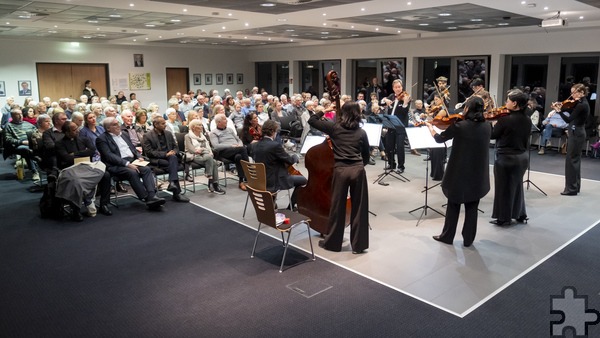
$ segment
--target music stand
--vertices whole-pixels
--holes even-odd
[[[528,183],[526,188],[528,191],[531,184],[543,194],[546,196],[548,195],[532,181],[530,179],[531,156],[531,149],[532,137],[535,132],[540,132],[539,128],[533,124],[532,125],[530,133],[529,147],[528,160],[527,175],[527,179],[522,183]],[[540,143],[541,141],[541,135],[540,137]]]
[[[426,148],[430,150],[433,148],[438,148],[451,146],[453,140],[450,140],[444,143],[437,143],[431,135],[428,128],[422,127],[415,127],[413,128],[406,128],[407,136],[412,149],[422,148]],[[408,212],[412,213],[418,210],[422,209],[422,211],[417,222],[416,226],[418,226],[422,220],[423,216],[427,216],[428,209],[433,211],[445,218],[445,214],[433,208],[428,205],[428,191],[439,184],[434,185],[433,187],[429,187],[428,183],[429,181],[429,161],[426,161],[426,171],[425,175],[426,181],[425,189],[421,192],[426,194],[425,195],[424,205],[423,205]]]

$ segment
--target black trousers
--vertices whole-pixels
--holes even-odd
[[[334,251],[341,251],[346,222],[346,205],[348,190],[349,188],[351,199],[351,212],[350,223],[351,229],[350,238],[353,251],[360,251],[369,248],[369,226],[368,203],[368,185],[363,163],[351,166],[334,167],[332,182],[332,202],[329,217],[329,222],[330,232],[325,236],[324,245],[327,250]]]
[[[465,207],[465,215],[462,233],[464,244],[469,245],[474,241],[477,229],[477,217],[478,207],[480,200],[464,203]],[[450,242],[454,239],[460,212],[461,203],[448,200],[444,225],[442,232],[440,236],[443,241]]]
[[[442,148],[434,148],[430,149],[431,172],[430,175],[432,179],[438,181],[442,180],[444,173],[444,166],[446,159],[446,147]]]
[[[388,160],[388,164],[391,169],[399,168],[404,169],[405,159],[404,144],[406,137],[406,132],[404,128],[400,127],[392,129],[390,128],[386,134],[384,142],[386,152]],[[395,158],[397,155],[397,163]]]
[[[178,181],[178,177],[179,159],[177,156],[173,155],[169,156],[165,159],[157,159],[157,166],[162,169],[162,168],[167,169],[167,170],[169,174],[169,181]]]
[[[495,195],[494,197],[492,217],[502,222],[507,222],[513,219],[525,218],[527,215],[525,204],[523,185],[523,177],[527,169],[528,161],[528,152],[518,154],[497,154],[494,166]]]
[[[586,136],[585,128],[583,127],[575,127],[575,130],[569,129],[567,149],[565,164],[565,185],[564,192],[573,193],[579,193],[581,186],[581,155]]]
[[[128,167],[120,167],[112,166],[106,169],[112,176],[116,177],[119,181],[128,180],[137,197],[141,199],[154,197],[156,194],[156,187],[152,170],[148,167],[138,167],[139,173]]]
[[[235,163],[236,169],[238,173],[239,181],[240,183],[246,180],[241,164],[241,160],[249,161],[249,157],[247,152],[246,147],[242,146],[243,147],[230,147],[218,150],[218,157],[221,158],[226,159]]]

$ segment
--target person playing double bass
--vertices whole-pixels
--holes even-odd
[[[351,228],[350,239],[353,253],[358,254],[364,253],[369,245],[368,184],[364,167],[369,161],[370,155],[367,134],[360,126],[361,120],[360,108],[358,104],[353,102],[347,102],[341,108],[334,122],[323,118],[323,112],[314,113],[309,119],[307,124],[329,135],[333,146],[333,153],[335,162],[332,177],[331,206],[328,220],[330,232],[319,243],[325,250],[341,252],[346,222],[346,206],[348,191],[350,191],[351,205],[350,224]]]

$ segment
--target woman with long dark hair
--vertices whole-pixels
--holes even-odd
[[[494,164],[495,192],[492,215],[493,219],[490,223],[503,226],[510,225],[512,219],[516,219],[518,223],[526,223],[528,219],[525,204],[523,185],[523,177],[528,166],[528,157],[529,141],[532,123],[527,114],[528,106],[528,95],[519,90],[510,90],[505,105],[509,113],[499,118],[493,128],[491,138],[496,140],[496,156]]]
[[[566,158],[565,163],[565,187],[561,195],[571,196],[576,195],[580,192],[581,184],[581,157],[582,149],[586,139],[585,124],[590,113],[590,107],[586,98],[587,94],[587,88],[582,84],[576,84],[571,87],[571,97],[574,102],[568,102],[572,106],[558,102],[553,104],[552,106],[565,122],[569,123],[567,128],[568,132],[568,141]],[[569,112],[569,115],[564,114]]]
[[[464,120],[454,123],[439,135],[428,122],[427,125],[436,142],[440,143],[453,139],[453,147],[446,170],[443,176],[441,187],[444,194],[448,199],[444,226],[441,234],[432,238],[438,241],[448,244],[452,244],[456,231],[461,205],[465,205],[465,216],[462,233],[464,246],[469,247],[474,241],[477,228],[477,217],[479,200],[486,195],[490,189],[489,174],[489,163],[488,146],[492,128],[485,121],[483,114],[484,103],[480,97],[472,96],[464,105]]]
[[[329,135],[332,141],[335,164],[333,168],[331,209],[329,215],[329,223],[330,233],[325,235],[325,239],[319,242],[320,246],[330,251],[341,251],[345,226],[346,204],[347,195],[349,189],[351,198],[351,228],[350,239],[353,253],[360,254],[369,247],[368,185],[364,167],[369,161],[370,155],[368,138],[366,132],[360,127],[361,119],[361,114],[359,105],[353,102],[348,102],[343,105],[335,122],[323,118],[324,112],[314,113],[308,120],[309,125]]]

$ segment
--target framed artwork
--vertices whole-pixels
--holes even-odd
[[[237,73],[237,84],[243,84],[243,73]]]
[[[0,81],[0,97],[5,97],[6,95],[5,83],[4,81]]]
[[[194,85],[201,85],[201,74],[197,73],[199,74],[193,74],[193,81]]]
[[[216,76],[216,85],[223,85],[223,74],[221,73],[217,73]]]
[[[150,90],[151,88],[151,74],[149,73],[129,73],[129,90]]]
[[[205,85],[212,85],[212,74],[205,74]]]
[[[133,54],[134,63],[134,67],[144,67],[144,58],[143,54]]]
[[[31,96],[31,81],[27,80],[22,80],[24,81],[18,81],[18,86],[19,96]]]
[[[229,84],[234,84],[234,77],[233,73],[230,73],[226,74],[226,82],[229,86]]]

